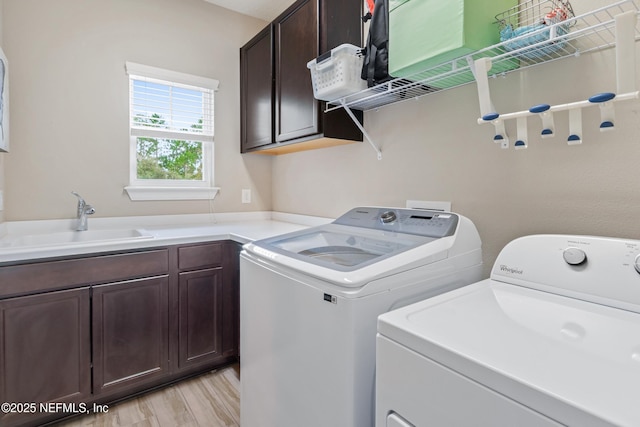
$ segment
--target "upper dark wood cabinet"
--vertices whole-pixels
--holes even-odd
[[[273,59],[272,48],[273,44],[271,26],[269,25],[242,48],[241,52],[241,130],[242,152],[255,148],[270,144],[274,141],[273,119],[274,115],[273,90]]]
[[[289,9],[287,13],[279,17],[274,24],[274,38],[276,49],[275,73],[276,105],[275,129],[277,142],[284,142],[320,133],[320,103],[314,99],[310,73],[306,66],[308,61],[318,56],[318,13],[316,1],[312,0],[306,0],[302,2],[297,2],[294,9]]]
[[[314,99],[310,72],[305,65],[311,60],[343,43],[362,46],[361,0],[298,0],[240,50],[241,74],[241,152],[267,149],[266,153],[279,153],[339,144],[351,141],[362,141],[362,133],[343,110],[324,113],[325,103]],[[362,112],[355,112],[361,121]],[[290,144],[303,142],[294,147]]]

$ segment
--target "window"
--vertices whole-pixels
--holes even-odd
[[[130,184],[126,189],[132,200],[212,199],[218,191],[213,185],[214,93],[218,86],[217,80],[127,62],[126,67],[129,78]]]

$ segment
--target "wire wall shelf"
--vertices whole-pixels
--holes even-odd
[[[623,0],[598,9],[511,39],[492,46],[435,66],[409,76],[394,79],[384,83],[327,103],[326,112],[341,108],[365,111],[439,92],[464,85],[475,81],[475,61],[482,58],[490,58],[492,65],[488,72],[489,77],[496,77],[544,63],[613,47],[616,43],[615,17],[626,12],[633,11],[638,15],[640,9],[636,0]],[[640,28],[636,18],[634,42],[640,39]],[[530,43],[537,38],[542,41]]]

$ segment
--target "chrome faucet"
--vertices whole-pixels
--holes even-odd
[[[87,204],[83,198],[75,191],[70,192],[78,198],[77,213],[77,222],[76,231],[86,231],[88,228],[88,220],[87,215],[91,215],[95,213],[95,209],[91,205]]]

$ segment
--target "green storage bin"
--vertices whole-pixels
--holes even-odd
[[[495,22],[496,15],[518,4],[518,0],[390,0],[389,7],[389,74],[394,77],[408,77],[412,75],[500,42],[499,29]],[[444,80],[437,85],[443,88],[455,84]],[[511,69],[516,68],[518,64],[513,65],[505,68]],[[471,82],[474,77],[469,74]]]

